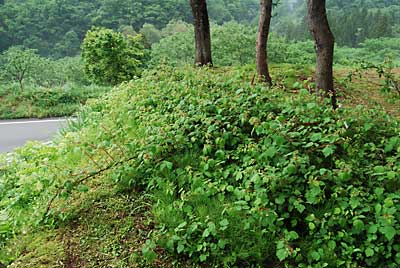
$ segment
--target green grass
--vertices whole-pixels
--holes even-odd
[[[36,118],[57,117],[70,116],[79,110],[81,106],[85,104],[88,99],[98,98],[110,89],[109,87],[89,86],[67,85],[61,88],[52,88],[32,87],[28,86],[21,90],[15,85],[0,85],[0,119]]]

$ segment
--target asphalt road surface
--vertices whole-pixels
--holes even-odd
[[[11,152],[17,147],[23,146],[27,141],[48,141],[58,132],[61,127],[65,125],[66,119],[47,119],[45,120],[12,120],[0,121],[0,152]]]

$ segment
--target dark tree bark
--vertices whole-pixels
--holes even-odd
[[[261,80],[267,83],[271,86],[272,85],[272,81],[269,73],[267,55],[267,46],[269,33],[270,25],[272,14],[272,0],[260,0],[260,14],[258,34],[257,40],[256,51],[256,65],[258,74]]]
[[[211,44],[210,26],[209,21],[206,0],[190,0],[190,4],[191,6],[194,19],[195,41],[196,52],[195,57],[195,64],[200,66],[207,65],[212,65]]]
[[[332,100],[332,105],[335,110],[337,106],[336,92],[334,88],[333,79],[333,67],[334,45],[334,37],[330,28],[326,12],[326,0],[308,0],[307,4],[308,8],[308,23],[311,34],[315,42],[316,58],[317,58],[316,65],[316,73],[315,75],[317,90],[324,90],[326,96],[330,96]]]

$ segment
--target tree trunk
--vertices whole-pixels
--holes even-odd
[[[272,15],[272,0],[260,0],[260,14],[258,34],[257,40],[256,53],[256,65],[258,74],[260,78],[263,81],[267,83],[271,86],[272,82],[269,72],[267,58],[267,45],[270,26],[271,19]]]
[[[333,79],[333,67],[334,45],[334,37],[331,31],[327,17],[326,10],[326,0],[308,0],[307,7],[308,5],[308,23],[311,34],[315,42],[316,58],[317,58],[316,65],[316,82],[317,90],[324,90],[326,96],[330,96],[332,100],[332,105],[335,110],[337,106],[336,92],[334,88]]]
[[[206,0],[190,0],[190,4],[191,6],[194,19],[195,43],[196,50],[195,59],[195,64],[199,66],[208,65],[212,65],[211,46],[211,42],[210,27],[208,15],[207,6]]]

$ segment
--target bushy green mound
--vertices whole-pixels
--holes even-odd
[[[400,141],[398,121],[378,111],[368,111],[361,108],[332,111],[328,103],[312,96],[304,89],[296,93],[278,89],[268,89],[259,84],[251,85],[248,70],[213,69],[191,70],[175,70],[167,68],[157,70],[130,84],[123,85],[104,98],[87,107],[79,120],[71,126],[74,130],[59,139],[53,147],[31,145],[18,153],[12,163],[2,168],[3,179],[0,183],[1,212],[0,235],[5,239],[39,226],[67,224],[74,216],[71,207],[80,205],[74,201],[102,180],[113,180],[120,190],[142,192],[153,197],[152,210],[155,230],[141,251],[149,262],[158,256],[160,246],[179,258],[189,258],[196,263],[206,263],[212,267],[396,267],[400,264],[400,214]],[[19,256],[0,255],[0,260],[14,258]]]

